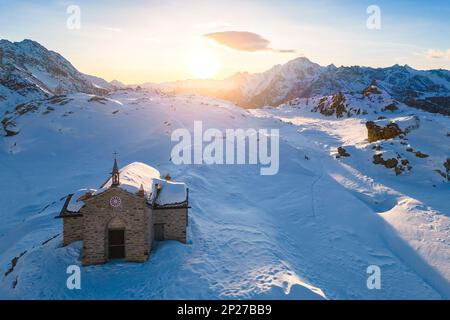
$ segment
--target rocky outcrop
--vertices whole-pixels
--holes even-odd
[[[11,265],[7,271],[4,274],[5,278],[7,276],[14,271],[15,266],[16,268],[17,263],[21,257],[25,255],[27,252],[27,250],[25,250],[17,256],[12,259],[11,261]]]
[[[377,80],[373,80],[369,86],[363,90],[363,94],[364,96],[368,96],[372,94],[381,94],[381,91],[379,91],[376,81]]]
[[[35,100],[23,103],[17,104],[12,111],[6,110],[3,118],[0,122],[3,128],[6,137],[17,135],[21,131],[16,128],[17,124],[16,123],[18,119],[22,116],[32,113],[39,112],[42,108],[42,114],[46,115],[54,111],[57,106],[62,106],[68,103],[74,99],[70,98],[65,95],[61,95],[57,96],[56,95],[45,99]],[[63,115],[63,117],[74,112],[70,111]],[[50,106],[49,104],[54,105]]]
[[[332,99],[332,103],[330,107],[335,110],[336,117],[339,118],[343,116],[343,114],[347,112],[347,111],[345,103],[345,99],[344,95],[340,92],[338,94],[334,95]]]
[[[368,121],[366,124],[366,127],[368,131],[368,141],[370,142],[374,142],[380,140],[385,140],[394,138],[398,136],[403,133],[402,131],[397,124],[393,123],[389,123],[384,127],[379,126],[372,121]]]
[[[376,164],[381,164],[385,166],[387,168],[393,168],[397,166],[398,162],[398,160],[394,158],[392,158],[385,160],[382,158],[382,154],[375,154],[373,157],[373,163]]]
[[[449,173],[450,169],[450,158],[447,158],[446,162],[444,162],[444,166]]]
[[[32,102],[28,103],[26,103],[20,104],[15,107],[15,113],[19,115],[23,115],[32,112],[36,112],[38,109],[38,105]]]
[[[434,170],[438,173],[444,178],[448,180],[446,181],[450,181],[450,158],[447,158],[443,165],[445,167],[445,171],[438,169]]]
[[[412,168],[409,163],[410,162],[406,159],[401,159],[399,155],[398,157],[399,159],[395,158],[383,159],[382,154],[374,154],[373,157],[373,163],[379,165],[383,165],[387,168],[390,169],[394,169],[395,175],[399,175],[406,170],[411,170]]]
[[[15,127],[16,125],[10,118],[6,117],[4,117],[1,122],[6,137],[9,137],[17,135],[19,132],[12,129],[11,127]]]
[[[383,108],[382,111],[386,111],[387,110],[392,112],[396,110],[398,110],[398,108],[396,104],[394,103],[392,103],[388,105]]]
[[[101,96],[95,96],[91,97],[88,101],[89,102],[97,102],[101,104],[105,104],[107,101],[107,99]]]
[[[428,112],[444,114],[445,115],[450,116],[450,96],[443,96],[437,95],[435,96],[431,96],[425,97],[421,99],[417,99],[416,97],[410,97],[404,102],[409,106],[428,111]]]
[[[415,153],[416,157],[421,158],[425,158],[429,157],[429,155],[421,152],[422,151],[418,151]]]
[[[348,157],[351,155],[342,147],[338,147],[337,149],[338,155],[336,156],[337,158],[344,157]]]
[[[329,97],[324,97],[320,99],[319,103],[316,107],[311,110],[314,112],[319,112],[325,116],[329,116],[336,115],[336,118],[340,118],[345,115],[350,116],[351,115],[347,109],[346,100],[344,95],[340,92],[331,97],[331,101],[329,101]]]

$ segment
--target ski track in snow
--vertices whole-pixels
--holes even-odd
[[[0,187],[6,194],[0,205],[5,211],[0,213],[4,223],[0,230],[0,270],[8,270],[13,258],[26,250],[9,276],[0,275],[0,298],[133,298],[138,299],[191,298],[235,298],[338,299],[449,298],[449,220],[445,212],[434,211],[440,218],[436,235],[431,231],[421,233],[423,242],[418,247],[412,232],[418,227],[403,217],[411,210],[424,226],[420,215],[430,211],[419,201],[406,203],[408,189],[395,180],[403,177],[387,176],[383,168],[368,166],[358,154],[365,142],[358,140],[362,122],[358,119],[339,120],[356,129],[354,133],[339,129],[342,123],[325,119],[278,115],[276,110],[246,111],[215,99],[189,96],[164,97],[145,92],[116,93],[104,104],[87,101],[88,95],[73,95],[74,100],[47,115],[25,115],[21,120],[22,132],[13,138],[1,140],[0,163],[7,164],[11,189],[3,178]],[[82,291],[69,291],[65,286],[67,265],[79,263],[80,242],[62,248],[61,235],[43,244],[62,230],[61,220],[54,219],[62,205],[61,197],[82,187],[97,187],[106,179],[111,163],[111,153],[119,149],[119,162],[123,165],[135,161],[142,161],[172,175],[177,180],[186,182],[191,190],[188,234],[189,240],[186,245],[171,241],[158,243],[148,262],[142,264],[118,262],[82,268]],[[217,166],[197,165],[175,166],[170,161],[170,131],[180,127],[192,129],[193,120],[204,120],[204,128],[280,128],[280,172],[274,176],[260,176],[258,166]],[[372,264],[379,265],[382,271],[382,290],[368,290],[366,267]],[[333,158],[332,149],[349,141],[357,147],[349,159],[339,161]],[[445,189],[435,189],[439,193],[432,203],[445,209],[447,205],[437,202],[445,198]],[[22,150],[15,154],[9,153],[13,140]],[[48,121],[34,122],[34,117],[47,117]],[[67,110],[74,111],[68,117],[62,116]],[[31,139],[39,132],[40,141]],[[434,241],[440,235],[445,241]]]

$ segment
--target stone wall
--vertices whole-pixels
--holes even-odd
[[[147,260],[151,249],[151,242],[149,242],[151,236],[148,224],[152,214],[146,203],[144,198],[129,193],[119,188],[110,188],[110,189],[85,201],[86,205],[79,211],[84,215],[83,254],[82,263],[85,265],[103,263],[108,260],[108,228],[125,228],[125,258],[129,261],[143,261]],[[119,196],[121,199],[121,206],[117,208],[111,207],[109,202],[112,196]]]
[[[164,224],[164,240],[177,240],[181,242],[186,243],[187,237],[187,218],[188,220],[187,208],[179,208],[163,209],[153,209],[154,224],[160,223]]]
[[[83,238],[83,217],[81,216],[76,216],[72,217],[67,217],[63,218],[63,245],[67,245],[73,242],[82,240]]]
[[[153,211],[150,209],[148,209],[149,211],[147,223],[147,241],[149,245],[148,254],[149,256],[151,249],[152,251],[152,244],[154,240],[154,218]]]

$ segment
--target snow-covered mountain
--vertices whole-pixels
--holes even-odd
[[[48,50],[37,42],[30,40],[24,40],[20,42],[11,42],[7,40],[0,40],[0,101],[5,105],[10,106],[34,99],[46,98],[56,95],[79,92],[94,94],[105,94],[115,87],[102,79],[97,77],[84,74],[80,72],[68,61],[58,53]]]
[[[256,74],[240,73],[224,80],[190,80],[161,84],[162,89],[176,93],[197,93],[230,100],[239,105],[246,107],[276,106],[297,97],[304,98],[334,94],[339,91],[352,92],[360,92],[370,84],[373,80],[377,80],[378,85],[392,95],[396,99],[409,105],[433,112],[439,112],[445,114],[450,114],[450,71],[441,69],[424,71],[414,69],[406,65],[402,66],[396,65],[385,68],[375,68],[355,66],[351,67],[338,67],[331,65],[324,67],[312,62],[306,58],[300,57],[284,64],[275,66],[265,72]]]
[[[450,117],[410,107],[390,94],[379,82],[370,80],[364,87],[305,97],[295,97],[278,106],[247,110],[223,100],[189,94],[169,95],[152,90],[118,89],[102,96],[89,93],[72,93],[39,97],[31,95],[19,105],[8,105],[0,100],[0,193],[0,298],[44,298],[91,299],[95,298],[160,299],[268,298],[283,299],[450,299],[450,204],[448,200],[450,173]],[[62,222],[56,219],[67,195],[81,188],[97,188],[109,177],[114,151],[118,152],[120,166],[141,161],[188,185],[190,202],[187,244],[170,241],[157,243],[149,261],[142,263],[111,262],[105,265],[82,267],[82,290],[67,290],[67,266],[80,264],[81,242],[62,247]],[[280,165],[278,175],[260,176],[260,165],[175,165],[171,160],[171,133],[177,128],[187,128],[193,136],[194,121],[202,121],[204,130],[214,128],[223,132],[227,129],[280,129]],[[367,267],[376,265],[381,269],[381,289],[369,289]],[[313,65],[309,68],[301,67],[304,79],[310,79],[319,66]],[[248,81],[253,75],[238,74],[234,82]],[[192,148],[197,149],[206,146],[193,139]],[[256,85],[246,89],[256,94]],[[19,88],[10,89],[12,93],[20,92]]]

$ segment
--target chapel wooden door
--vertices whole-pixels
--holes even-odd
[[[123,229],[109,229],[108,231],[108,235],[109,259],[124,259],[125,257],[125,230]]]
[[[155,237],[154,235],[155,240],[160,241],[164,240],[164,224],[160,223],[154,225],[154,229]]]

